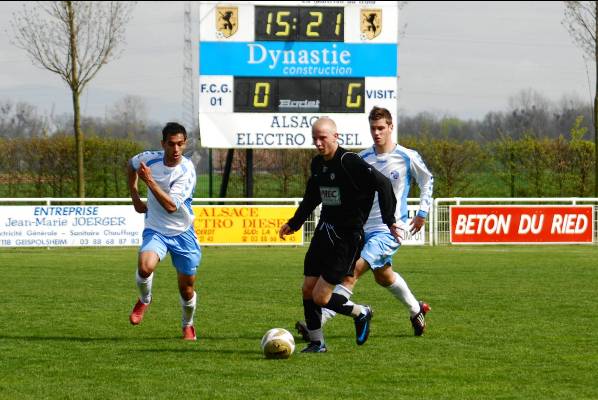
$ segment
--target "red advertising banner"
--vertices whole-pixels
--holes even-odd
[[[523,206],[485,206],[474,205],[470,206],[450,206],[450,229],[451,243],[478,244],[513,243],[519,244],[532,243],[593,243],[593,206],[557,206],[545,205]]]

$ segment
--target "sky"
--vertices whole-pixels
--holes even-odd
[[[573,42],[562,23],[564,6],[562,2],[443,2],[408,2],[400,12],[401,34],[399,48],[399,110],[402,115],[413,115],[425,111],[466,119],[481,119],[489,111],[507,111],[509,98],[526,89],[532,89],[555,102],[566,96],[592,102],[595,64],[584,61],[582,52]],[[128,95],[139,96],[146,105],[148,118],[156,122],[181,118],[183,114],[183,96],[184,2],[138,2],[128,26],[122,56],[102,68],[83,94],[81,105],[84,116],[104,117],[117,101]],[[12,13],[20,9],[22,2],[0,2],[0,103],[7,100],[27,102],[35,106],[42,115],[71,113],[71,102],[68,88],[55,74],[33,66],[26,53],[10,43]]]

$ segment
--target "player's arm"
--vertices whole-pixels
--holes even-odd
[[[168,213],[172,213],[176,211],[178,207],[174,200],[157,184],[153,178],[151,170],[145,163],[141,162],[139,167],[137,170],[138,177],[145,182],[149,190],[151,191],[158,202]]]
[[[181,205],[187,201],[191,201],[193,195],[193,191],[196,185],[196,173],[194,168],[187,168],[185,172],[180,176],[173,181],[170,187],[168,194],[172,202],[174,202],[175,206],[177,210],[181,207]]]
[[[321,197],[319,192],[319,188],[314,178],[313,175],[309,178],[303,198],[293,217],[283,225],[281,227],[279,231],[279,236],[282,240],[286,236],[296,232],[302,226],[309,216],[321,201]],[[313,166],[312,171],[313,173]]]
[[[432,202],[433,184],[434,179],[432,174],[428,169],[421,157],[417,152],[413,151],[410,157],[411,172],[415,179],[420,190],[420,207],[416,215],[412,220],[410,229],[411,235],[419,232],[424,225]]]
[[[130,194],[133,204],[135,210],[139,213],[143,213],[147,212],[147,207],[145,203],[141,199],[138,189],[138,176],[137,171],[133,169],[131,162],[130,160],[127,166],[128,185]]]

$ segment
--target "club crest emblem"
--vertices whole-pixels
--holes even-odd
[[[216,14],[216,22],[217,36],[220,38],[228,38],[232,36],[237,32],[238,28],[238,7],[217,7]]]
[[[364,40],[366,39],[371,40],[378,36],[382,30],[382,9],[362,9],[360,17],[361,22],[360,25],[361,39]]]
[[[398,171],[392,171],[390,174],[390,178],[394,180],[395,180],[399,179],[400,175]]]
[[[335,179],[335,175],[336,174],[332,173],[330,175],[330,180],[334,180]]]

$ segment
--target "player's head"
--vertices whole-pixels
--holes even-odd
[[[181,124],[174,122],[168,122],[164,127],[162,131],[163,138],[161,140],[166,141],[168,136],[171,135],[180,134],[178,133],[183,134],[183,135],[186,141],[187,137],[187,133],[185,128]]]
[[[312,135],[313,143],[318,151],[325,159],[329,159],[333,157],[338,146],[338,134],[335,122],[330,117],[320,117],[312,126]]]
[[[163,138],[161,142],[164,152],[164,163],[168,166],[174,166],[181,162],[183,158],[183,153],[186,147],[187,139],[187,132],[183,126],[174,122],[168,122],[162,130]]]
[[[368,118],[370,126],[370,132],[375,145],[378,147],[384,147],[392,144],[392,134],[393,128],[392,117],[390,113],[387,109],[374,106],[371,111]]]
[[[370,112],[368,118],[370,122],[373,121],[377,120],[384,119],[388,125],[392,125],[393,121],[392,120],[392,116],[388,109],[375,106],[374,106]]]

